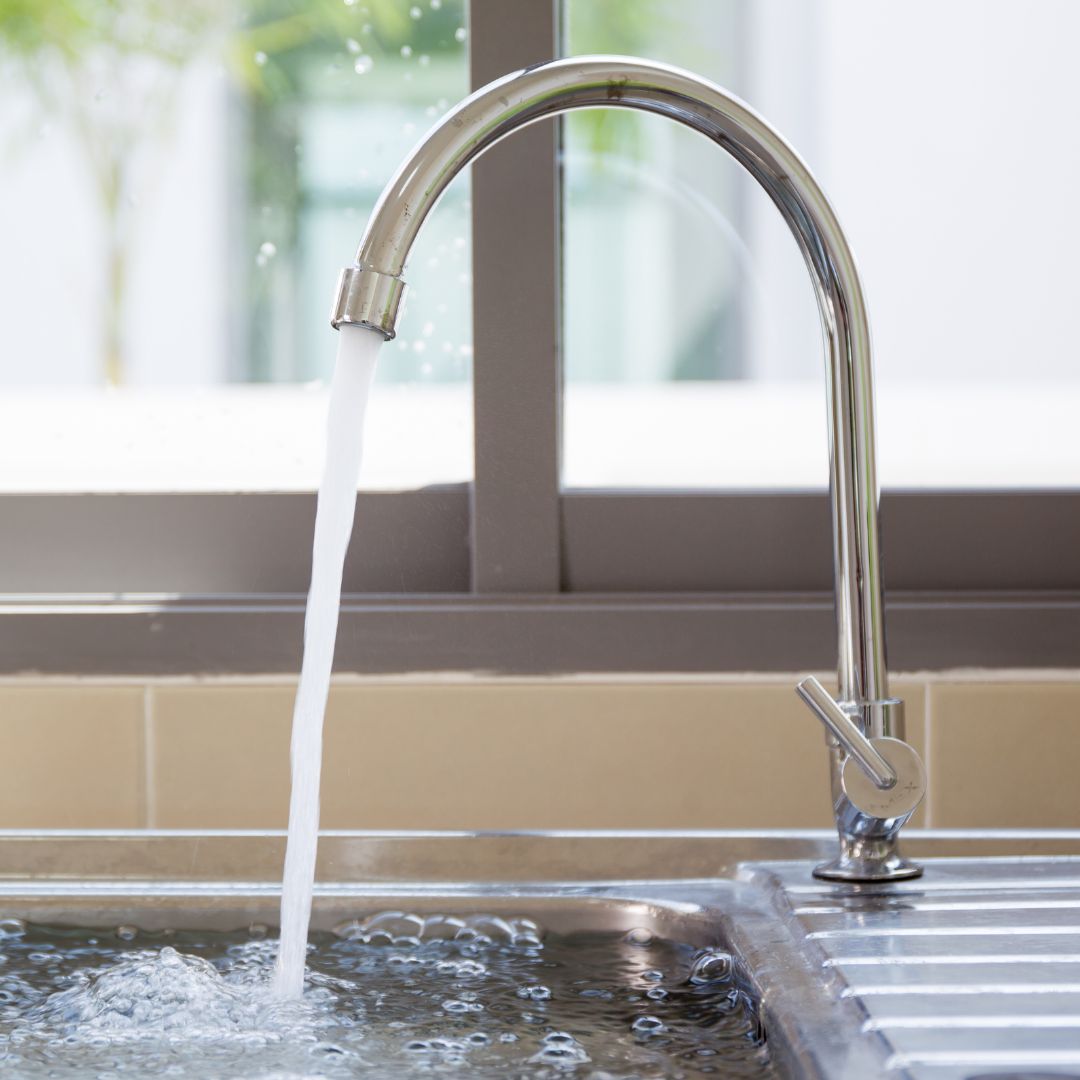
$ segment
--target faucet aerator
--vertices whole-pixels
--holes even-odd
[[[380,333],[389,341],[395,337],[397,321],[404,311],[404,298],[407,286],[400,276],[380,272],[355,263],[341,271],[330,319],[332,328],[339,329],[343,324],[361,325]]]

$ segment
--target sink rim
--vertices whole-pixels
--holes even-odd
[[[531,882],[699,881],[735,878],[745,862],[814,861],[836,854],[836,834],[828,830],[366,831],[321,831],[316,879],[323,884],[438,885],[478,882],[523,886]],[[280,883],[286,833],[281,830],[34,830],[0,830],[0,888],[8,894],[21,883],[53,881],[229,882],[272,887]],[[944,857],[1080,857],[1080,829],[1018,830],[907,830],[903,839],[904,853],[916,859]]]

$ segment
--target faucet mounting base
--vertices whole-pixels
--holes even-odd
[[[877,854],[853,854],[843,851],[835,859],[817,866],[813,872],[814,876],[822,880],[857,883],[887,882],[912,879],[923,875],[923,867],[902,857],[897,851],[884,858]]]

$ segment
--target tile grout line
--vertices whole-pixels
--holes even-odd
[[[157,812],[155,778],[155,735],[154,712],[154,692],[151,684],[145,684],[143,690],[143,784],[144,806],[144,827],[151,829],[156,827]]]
[[[927,680],[923,682],[924,712],[924,743],[925,765],[927,776],[927,784],[925,800],[924,828],[934,828],[933,813],[934,774],[932,768],[932,685],[931,681]]]

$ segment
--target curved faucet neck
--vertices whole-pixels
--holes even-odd
[[[545,63],[507,76],[474,93],[446,115],[420,142],[382,193],[361,242],[355,266],[344,273],[332,323],[360,322],[393,337],[404,290],[403,275],[409,252],[426,219],[450,182],[477,156],[521,127],[570,110],[585,108],[632,108],[665,116],[704,134],[738,160],[766,191],[793,232],[813,281],[825,339],[834,545],[840,700],[861,707],[888,699],[878,525],[871,342],[865,300],[853,256],[832,207],[800,156],[774,129],[745,103],[715,84],[676,68],[627,57],[580,57]]]

